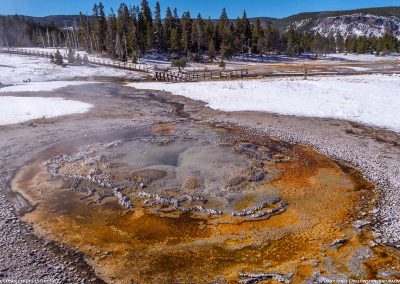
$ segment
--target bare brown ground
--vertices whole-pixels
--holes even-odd
[[[257,64],[246,66],[251,74],[260,75],[266,75],[270,73],[288,73],[289,76],[291,72],[292,73],[303,73],[306,67],[308,73],[317,72],[340,72],[344,73],[349,72],[355,72],[358,70],[353,68],[362,68],[366,71],[383,72],[381,71],[388,72],[399,71],[399,67],[397,61],[386,61],[364,62],[334,62],[312,61],[307,61],[303,62],[281,63]]]

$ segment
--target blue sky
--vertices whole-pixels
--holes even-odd
[[[235,17],[241,15],[244,8],[246,9],[249,16],[258,16],[283,17],[302,12],[328,10],[339,10],[370,7],[393,6],[400,6],[400,0],[159,0],[163,11],[168,6],[177,7],[179,13],[188,9],[194,17],[199,12],[205,17],[211,16],[213,18],[218,17],[222,8],[226,7],[229,17]],[[0,0],[0,14],[20,14],[36,16],[67,14],[76,14],[80,11],[86,13],[90,13],[94,2],[93,0]],[[117,8],[122,0],[102,0],[108,11],[110,7]],[[137,4],[141,0],[124,0],[128,4]],[[150,5],[153,7],[156,0],[150,0]]]

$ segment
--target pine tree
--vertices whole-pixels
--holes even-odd
[[[146,39],[146,24],[144,16],[142,12],[140,11],[138,11],[137,18],[137,34],[138,48],[141,53],[145,54],[147,50]]]
[[[73,50],[72,49],[71,47],[68,52],[67,59],[70,64],[74,64],[76,59],[75,58],[75,54]]]
[[[114,59],[117,57],[116,54],[115,47],[116,43],[117,25],[117,19],[116,17],[113,9],[111,9],[111,13],[108,17],[107,24],[106,47],[112,58]]]
[[[101,1],[100,0],[98,7],[98,21],[96,29],[96,37],[98,38],[99,44],[99,51],[106,51],[107,23],[103,5]]]
[[[133,63],[137,63],[137,61],[139,58],[139,54],[140,54],[139,50],[138,29],[138,18],[139,10],[138,6],[132,6],[131,8],[130,15],[131,13],[130,22],[130,26],[128,40],[128,49]]]
[[[356,51],[358,54],[362,54],[366,53],[368,49],[368,45],[367,41],[365,37],[358,37],[356,41]]]
[[[323,54],[324,52],[324,45],[322,36],[318,33],[314,36],[311,47],[313,52],[315,53],[316,59],[318,59],[319,55]]]
[[[172,53],[173,52],[179,52],[180,50],[180,42],[177,28],[173,28],[171,32],[170,43]]]
[[[301,52],[312,52],[312,48],[311,47],[313,39],[312,35],[309,33],[304,33],[301,35],[300,42],[300,46]]]
[[[265,48],[266,52],[272,53],[273,52],[278,52],[279,48],[280,34],[278,30],[273,28],[269,25],[268,25],[264,32]]]
[[[153,47],[154,34],[153,33],[153,23],[151,11],[147,0],[142,0],[141,5],[141,11],[143,15],[143,16],[145,31],[146,48],[149,49]]]
[[[357,51],[357,38],[353,36],[348,36],[345,43],[346,47],[346,51],[352,53],[356,53]]]
[[[230,24],[228,16],[225,8],[223,8],[218,25],[218,35],[217,42],[220,41],[220,43],[219,47],[221,55],[223,59],[228,58],[233,55],[233,45],[234,41],[233,36],[234,28],[233,24]]]
[[[382,51],[383,53],[387,53],[397,51],[398,42],[396,38],[391,34],[387,33],[386,32],[382,38],[381,38],[383,50]]]
[[[245,51],[243,52],[250,52],[251,50],[252,42],[252,38],[251,25],[249,19],[248,21],[246,10],[245,11],[244,9],[242,18],[241,20],[243,28],[243,34],[245,46]]]
[[[345,48],[344,47],[344,39],[342,35],[338,32],[336,36],[336,48],[337,52],[341,53],[343,52]]]
[[[129,30],[131,26],[131,18],[128,7],[125,3],[122,3],[118,11],[117,24],[117,29],[116,44],[115,48],[117,56],[121,59],[121,60],[126,62],[129,56],[128,41],[129,34]]]
[[[90,27],[88,21],[87,16],[80,13],[79,16],[80,20],[79,29],[79,35],[81,42],[82,46],[84,46],[85,50],[90,51],[88,52],[93,52],[93,42],[90,33]]]
[[[186,58],[182,58],[184,57],[178,59],[174,59],[171,61],[171,65],[174,67],[178,67],[180,73],[181,71],[181,69],[185,68],[187,63]]]
[[[191,44],[192,28],[192,23],[191,19],[190,14],[189,12],[184,12],[182,16],[181,22],[182,26],[182,30],[181,45],[183,53],[187,55],[190,51]]]
[[[252,53],[256,53],[257,54],[262,53],[264,49],[263,47],[264,41],[263,39],[264,35],[259,18],[257,18],[252,29],[252,45],[251,49]]]
[[[222,59],[226,59],[231,57],[234,53],[234,49],[233,45],[234,39],[234,26],[232,22],[231,24],[226,27],[223,31],[221,44],[220,51]]]
[[[89,63],[89,59],[86,53],[83,58],[83,64],[88,65]]]
[[[54,62],[56,65],[60,65],[60,66],[64,64],[62,55],[61,54],[59,50],[57,50],[54,57]]]
[[[196,19],[192,25],[192,38],[191,47],[192,51],[199,54],[204,51],[206,50],[207,46],[205,40],[205,23],[200,13],[199,12]]]
[[[92,24],[94,32],[90,34],[93,38],[94,46],[94,50],[98,52],[99,50],[99,40],[98,36],[99,36],[98,32],[99,28],[99,14],[98,5],[96,4],[94,4],[92,11]]]
[[[171,43],[170,45],[171,39],[171,33],[174,26],[174,19],[170,7],[167,7],[166,12],[166,14],[164,20],[164,36],[163,41],[165,42],[164,44],[166,45],[166,49],[170,51],[171,49]]]
[[[79,53],[78,53],[76,57],[75,64],[78,65],[82,65],[83,63],[82,58]]]
[[[165,50],[164,40],[163,31],[163,27],[161,17],[161,10],[159,2],[157,1],[156,3],[154,17],[154,35],[155,47],[158,51],[162,51]]]
[[[208,53],[210,60],[214,60],[216,55],[216,53],[215,44],[213,39],[210,39],[208,46]]]
[[[240,18],[238,16],[236,20],[235,35],[235,43],[234,41],[235,52],[240,54],[244,52],[245,48],[245,40],[244,35],[242,22]]]
[[[330,53],[336,53],[336,41],[335,37],[331,32],[328,36],[327,43],[328,41],[328,46],[327,51]]]
[[[286,44],[287,48],[286,53],[290,56],[296,56],[300,54],[300,38],[299,34],[295,31],[293,27],[291,27],[288,32],[286,36],[287,43]]]

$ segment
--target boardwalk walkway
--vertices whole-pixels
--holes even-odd
[[[227,78],[236,78],[248,76],[248,69],[215,71],[204,71],[188,72],[184,71],[178,72],[158,70],[151,66],[140,64],[136,64],[127,62],[115,61],[108,59],[101,59],[88,56],[88,62],[91,64],[126,70],[140,72],[144,72],[149,74],[158,81],[172,82],[193,81]],[[55,56],[55,52],[43,51],[20,48],[0,48],[0,53],[34,56],[47,58],[51,58],[51,56]],[[60,54],[66,60],[66,55]]]

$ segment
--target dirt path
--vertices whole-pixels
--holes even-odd
[[[321,152],[343,160],[363,162],[378,173],[395,174],[399,154],[398,135],[390,132],[379,131],[340,121],[286,117],[260,113],[223,113],[207,109],[200,103],[170,95],[136,91],[117,84],[108,84],[72,87],[41,96],[57,96],[93,103],[96,107],[86,114],[42,120],[0,128],[1,162],[0,213],[2,217],[0,244],[0,277],[11,279],[59,279],[75,283],[82,281],[101,282],[92,269],[106,281],[112,283],[128,283],[133,280],[143,283],[163,283],[193,281],[248,280],[257,276],[278,279],[291,279],[296,283],[306,281],[316,282],[321,276],[345,278],[395,278],[399,254],[389,247],[375,244],[370,225],[378,225],[377,214],[370,213],[380,194],[354,169],[344,163],[333,161],[304,146],[295,146],[264,137],[260,131],[273,134],[291,142],[310,144]],[[122,191],[134,205],[134,211],[121,208],[113,198],[104,200],[103,205],[89,205],[81,198],[83,187],[76,192],[68,190],[65,184],[52,180],[42,162],[60,154],[74,154],[82,146],[121,140],[126,141],[107,155],[118,159],[95,162],[96,167],[110,169],[113,180],[144,167],[127,163],[129,172],[118,158],[134,154],[136,149],[143,149],[151,140],[145,139],[137,145],[133,138],[151,135],[152,139],[179,139],[172,142],[197,146],[227,144],[228,149],[240,149],[231,159],[237,162],[244,160],[257,164],[256,170],[270,177],[258,182],[244,183],[243,195],[220,193],[215,196],[201,186],[194,193],[208,196],[210,209],[225,210],[232,201],[232,210],[242,210],[258,204],[260,196],[279,193],[279,197],[288,204],[284,213],[259,221],[237,220],[225,212],[220,216],[178,214],[174,208],[162,211],[155,203],[149,208],[140,208],[144,199],[137,199],[134,188]],[[179,179],[165,180],[159,177],[148,184],[152,194],[174,195],[163,190],[166,181],[170,189]],[[64,174],[84,173],[86,169],[80,163],[61,169]],[[212,162],[200,156],[186,155],[186,162],[195,161],[195,166]],[[278,162],[250,155],[261,151],[277,159],[292,158]],[[172,164],[176,173],[181,164],[168,162],[168,167],[162,169],[167,172]],[[217,164],[222,163],[225,152],[220,158],[217,150],[213,156]],[[214,178],[220,182],[226,182],[226,172]],[[353,226],[358,219],[373,223],[358,223],[359,230]],[[12,180],[14,189],[19,191],[22,195],[9,191]],[[196,181],[190,180],[189,186],[196,188]],[[197,178],[204,181],[211,173]],[[238,162],[239,169],[248,162]],[[378,154],[382,163],[375,163]],[[245,194],[248,184],[252,191]],[[24,222],[19,221],[18,216],[22,216]],[[188,181],[184,177],[179,183]],[[182,173],[188,172],[183,166]],[[362,149],[362,154],[355,149]]]

